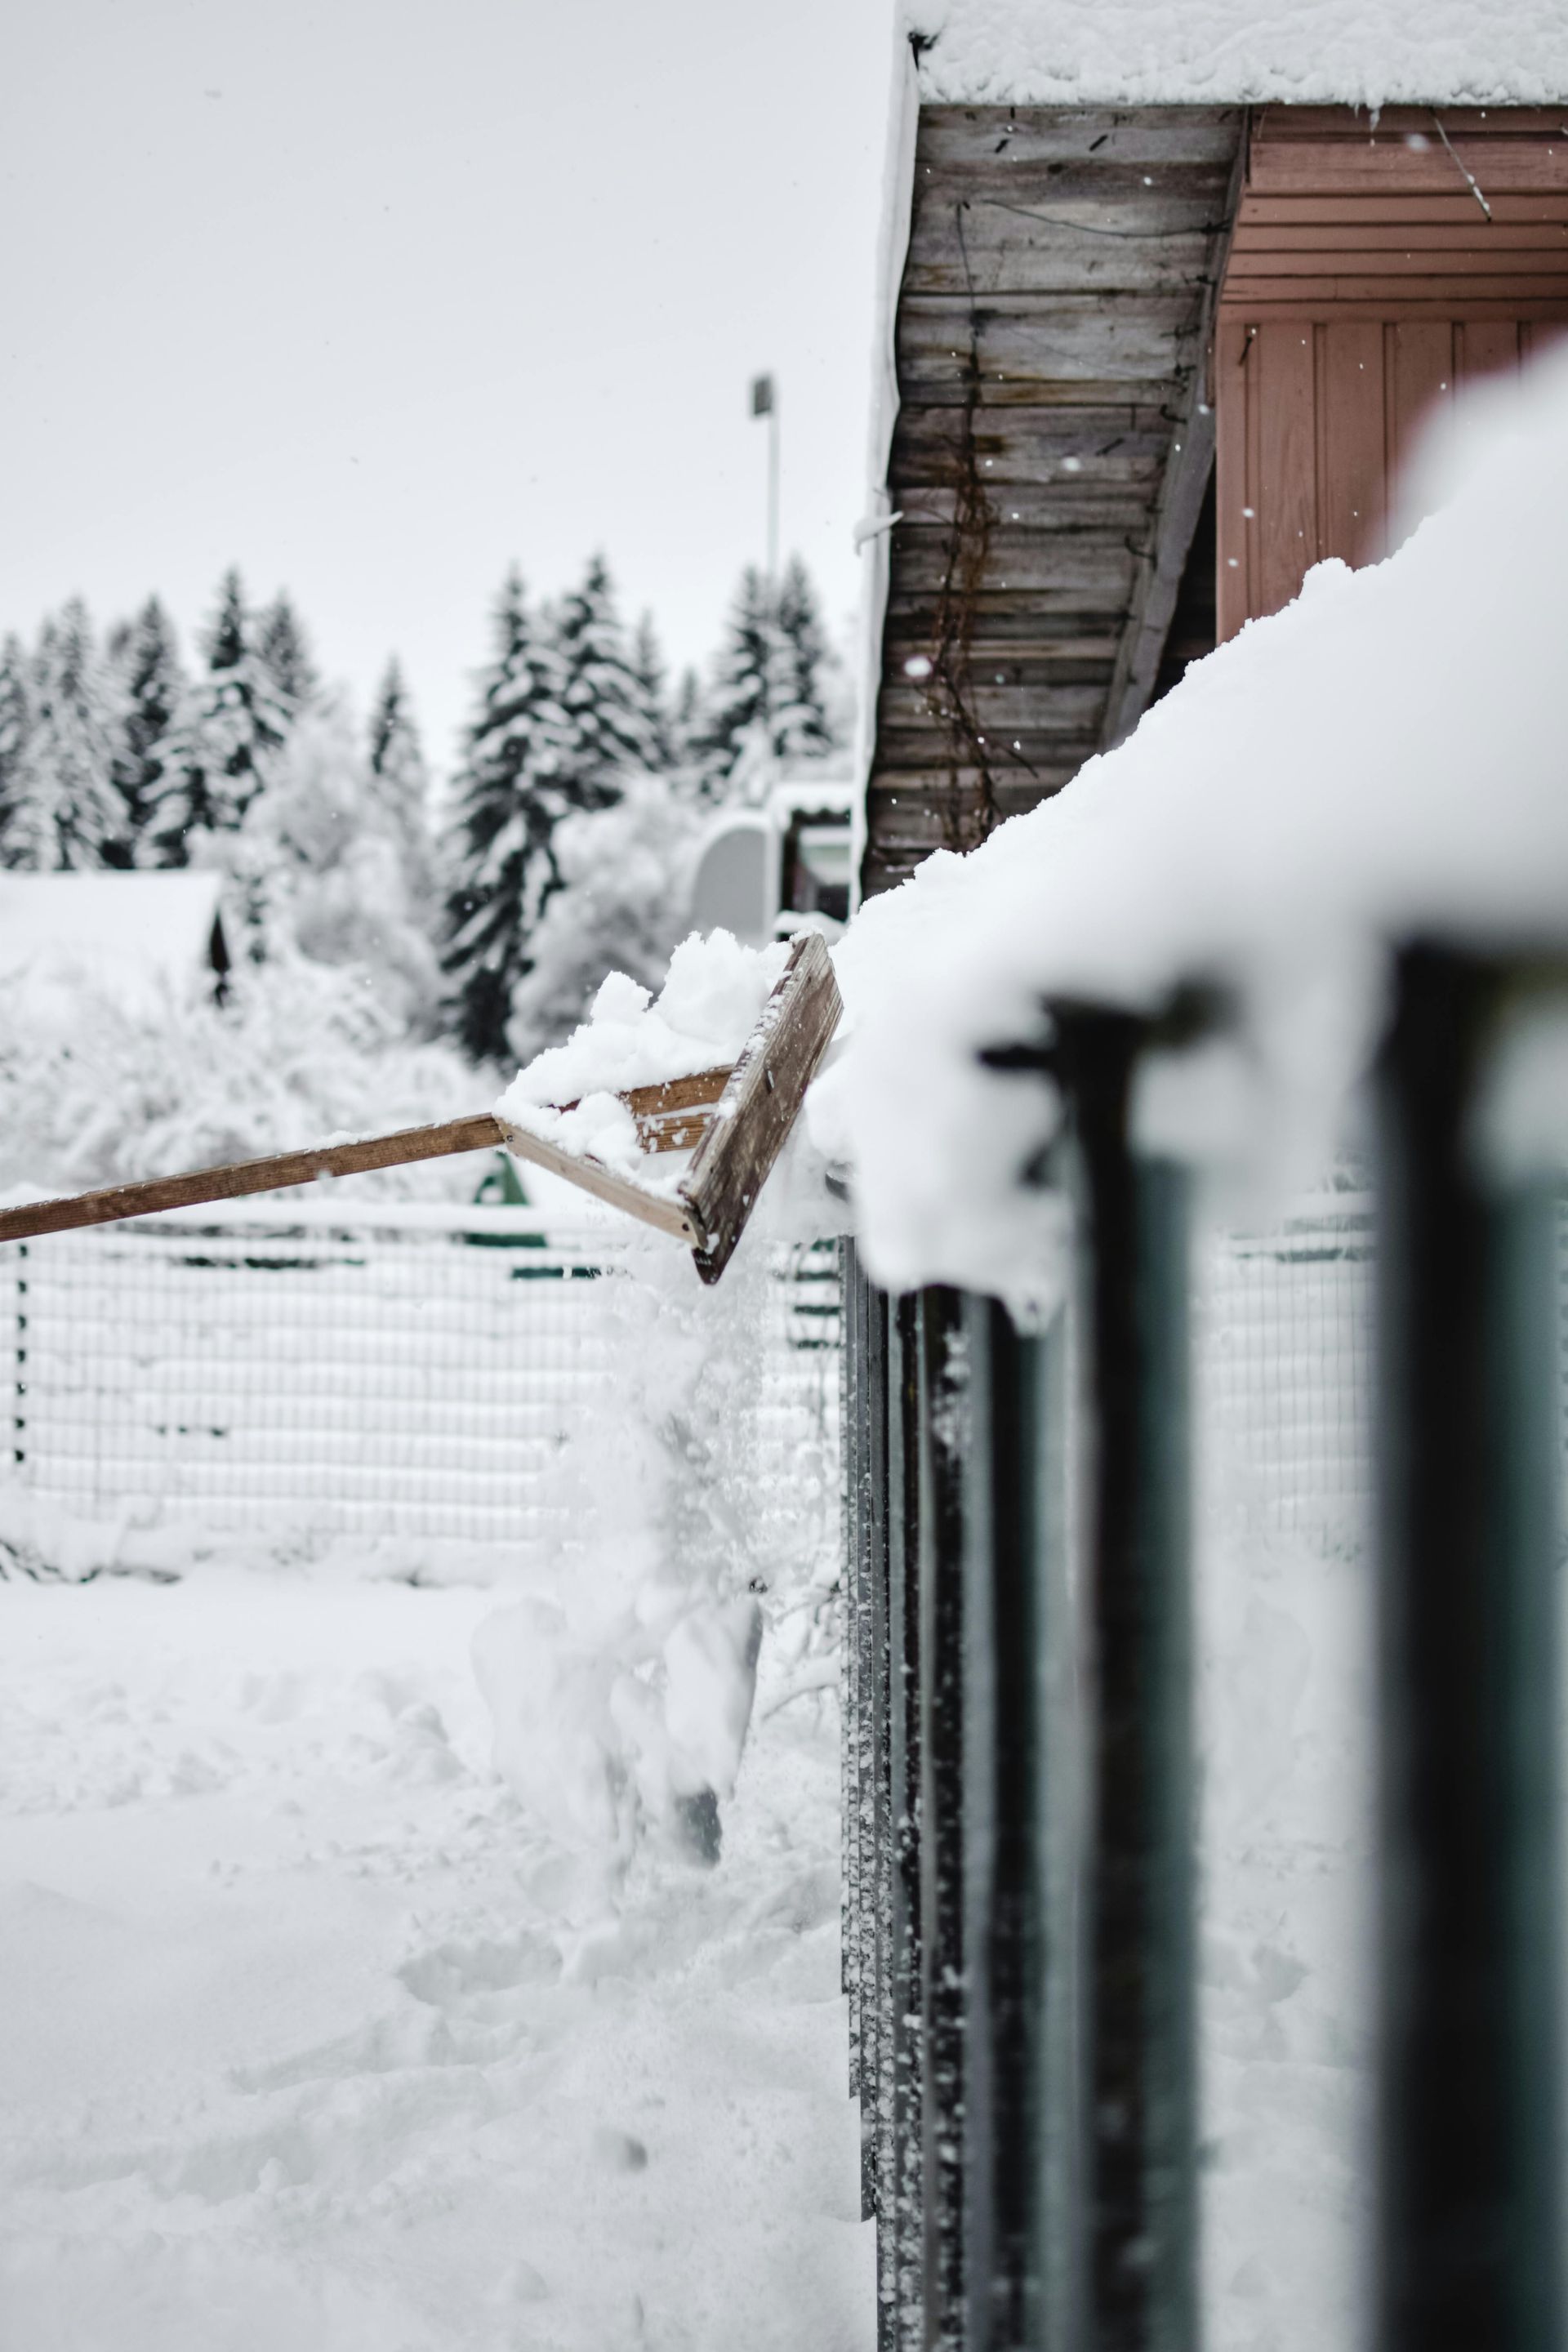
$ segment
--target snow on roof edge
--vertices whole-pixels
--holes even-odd
[[[1177,10],[1166,0],[899,0],[896,21],[917,52],[921,102],[1026,105],[1302,104],[1394,105],[1554,105],[1568,94],[1568,12],[1550,0],[1192,0]]]

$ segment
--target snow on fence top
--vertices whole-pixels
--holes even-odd
[[[863,1246],[872,1275],[893,1286],[951,1279],[1009,1294],[1032,1272],[1049,1278],[1058,1210],[1019,1178],[1052,1132],[1052,1104],[1040,1081],[983,1067],[983,1048],[1042,1034],[1042,999],[1056,993],[1152,1009],[1178,982],[1215,981],[1237,1000],[1235,1041],[1187,1057],[1192,1079],[1145,1113],[1186,1123],[1185,1141],[1218,1158],[1269,1153],[1273,1179],[1309,1182],[1324,1164],[1375,1034],[1388,943],[1419,933],[1485,944],[1568,940],[1568,671],[1562,654],[1562,586],[1568,538],[1568,353],[1557,352],[1521,382],[1473,392],[1437,457],[1447,499],[1387,562],[1354,572],[1336,560],[1310,572],[1299,600],[1198,661],[1120,748],[1090,761],[1058,795],[1005,825],[967,859],[939,852],[906,885],[867,904],[837,952],[848,1031],[808,1104],[816,1145],[853,1168]]]
[[[1340,103],[1552,104],[1568,91],[1568,16],[1558,0],[1190,0],[1180,7],[1166,0],[904,0],[900,22],[919,40],[919,95],[927,102],[1032,105],[1253,102]]]

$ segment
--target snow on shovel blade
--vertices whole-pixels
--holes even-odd
[[[841,1003],[827,949],[816,933],[796,938],[786,965],[733,1069],[710,1071],[626,1093],[646,1152],[696,1148],[692,1164],[672,1197],[654,1192],[584,1154],[574,1154],[486,1113],[437,1125],[135,1182],[0,1211],[0,1243],[147,1215],[163,1210],[229,1200],[332,1177],[502,1146],[689,1245],[703,1282],[716,1283],[729,1261],[839,1021]]]

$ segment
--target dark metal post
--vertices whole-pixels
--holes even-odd
[[[892,2067],[890,2029],[892,2011],[893,1813],[889,1753],[890,1700],[887,1367],[889,1305],[885,1293],[862,1284],[860,1415],[866,1550],[857,1736],[861,1779],[860,1953],[862,2175],[864,2202],[879,2216],[892,2210],[891,2176],[882,2166],[891,2130]]]
[[[1550,1201],[1542,1193],[1501,1194],[1479,1168],[1473,1129],[1479,1087],[1510,982],[1504,970],[1447,950],[1414,947],[1400,959],[1394,1017],[1379,1073],[1380,1164],[1382,1853],[1381,1857],[1379,2352],[1546,2352],[1562,2342],[1558,1680],[1557,1676],[1555,1260]]]
[[[1084,1870],[1089,1958],[1084,2010],[1088,2192],[1085,2334],[1095,2352],[1188,2352],[1197,2343],[1194,2013],[1192,1952],[1194,1889],[1187,1460],[1187,1291],[1185,1180],[1178,1168],[1135,1156],[1128,1131],[1131,1080],[1150,1024],[1132,1016],[1088,1005],[1054,1005],[1057,1071],[1068,1098],[1081,1165],[1088,1280],[1086,1323],[1092,1439],[1085,1603],[1089,1684],[1089,1785]]]
[[[969,1440],[967,1349],[962,1295],[948,1288],[931,1288],[920,1295],[918,1321],[920,1465],[919,1507],[921,1970],[920,2007],[925,2061],[923,2115],[923,2345],[929,2352],[963,2352],[967,2341],[964,2294],[964,2231],[966,2126],[964,1890],[965,1800],[964,1673],[964,1464]]]
[[[890,2090],[879,2173],[891,2187],[879,2204],[879,2269],[881,2316],[899,2352],[918,2352],[923,2342],[923,2126],[926,2055],[921,2011],[923,1850],[920,1504],[921,1447],[918,1298],[910,1293],[889,1300],[888,1391],[890,1858],[891,1864]]]
[[[875,2067],[866,2070],[863,2035],[875,2030],[867,1999],[866,1951],[869,1939],[868,1812],[873,1801],[868,1721],[870,1669],[869,1481],[865,1412],[867,1286],[849,1242],[842,1253],[842,1345],[840,1356],[840,1422],[843,1470],[843,1570],[841,1657],[843,1897],[841,1929],[841,1979],[847,2001],[849,2095],[854,2098],[868,2097]],[[861,2217],[872,2211],[868,2139],[862,2135]]]
[[[968,2013],[966,2107],[968,2148],[967,2272],[970,2352],[1017,2352],[1079,2343],[1079,2294],[1073,2206],[1079,2106],[1076,2027],[1079,1928],[1076,1897],[1075,1647],[1068,1599],[1066,1313],[1042,1337],[1024,1337],[998,1301],[972,1297],[965,1302],[968,1381],[965,1537],[966,1934]]]

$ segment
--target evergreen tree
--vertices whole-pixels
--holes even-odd
[[[828,657],[816,602],[805,567],[798,555],[791,558],[784,572],[776,603],[774,658],[770,679],[770,724],[773,751],[782,761],[820,757],[834,748],[834,738],[823,694],[823,672]]]
[[[571,809],[604,804],[600,788],[583,782],[584,729],[569,719],[564,705],[565,668],[556,646],[529,614],[521,577],[514,569],[504,583],[493,617],[495,656],[480,681],[479,708],[468,733],[464,761],[456,782],[458,804],[443,967],[452,983],[448,1008],[455,1033],[476,1059],[501,1058],[515,982],[529,968],[527,940],[542,908],[561,880],[552,838],[558,821]],[[575,638],[580,647],[588,631],[579,627]]]
[[[647,708],[647,690],[626,644],[607,570],[601,556],[591,557],[581,587],[563,595],[555,618],[555,640],[562,668],[562,702],[570,731],[566,770],[579,796],[574,804],[584,807],[609,805],[618,795],[617,777],[626,770],[647,769],[657,762],[657,747]]]
[[[820,756],[834,747],[834,736],[824,701],[822,674],[827,658],[816,599],[803,562],[792,557],[776,593],[755,566],[744,571],[715,667],[705,716],[693,735],[693,748],[707,794],[714,798],[760,782],[771,767],[783,761]]]
[[[121,711],[114,777],[122,805],[120,834],[106,852],[106,863],[128,867],[146,861],[145,837],[169,788],[170,740],[183,712],[188,690],[171,623],[158,597],[152,596],[131,623],[118,625],[110,640],[111,661],[118,675]]]
[[[194,835],[236,831],[267,780],[273,761],[287,735],[293,712],[279,692],[272,669],[259,649],[254,618],[246,607],[238,572],[231,569],[220,585],[218,606],[205,642],[208,667],[167,740],[166,782],[154,825],[153,845],[158,864],[182,866],[189,861]]]
[[[650,748],[644,763],[654,772],[665,772],[675,764],[676,753],[665,664],[651,614],[645,610],[639,620],[632,646],[631,667],[637,687]]]
[[[691,759],[701,730],[702,709],[701,689],[696,670],[689,665],[682,672],[674,701],[671,720],[671,735],[676,759],[682,761]]]
[[[426,896],[431,869],[427,809],[429,777],[401,667],[395,656],[387,665],[372,712],[368,747],[369,767],[376,794],[404,848],[407,881],[416,899]]]
[[[286,591],[279,591],[270,604],[257,614],[256,635],[257,647],[272,677],[279,696],[291,714],[296,714],[316,699],[321,683],[306,634]]]
[[[22,762],[31,723],[29,668],[25,646],[17,636],[10,635],[0,647],[0,867],[21,863],[19,836],[14,842],[9,834],[13,816],[19,812]]]
[[[692,746],[707,795],[721,799],[742,754],[765,743],[776,653],[772,600],[765,579],[758,568],[749,565],[743,572],[729,618],[725,640],[716,659],[707,708],[695,733]]]
[[[97,866],[120,832],[121,805],[113,777],[116,735],[113,693],[85,604],[74,597],[42,629],[29,682],[30,712],[11,782],[5,842],[7,863],[40,872]]]

